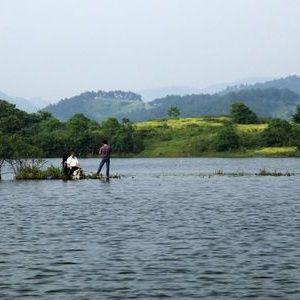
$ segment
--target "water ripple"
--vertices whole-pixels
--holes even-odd
[[[178,159],[175,166],[173,160],[128,160],[120,161],[120,168],[128,169],[127,174],[144,174],[147,167],[151,175],[128,177],[106,183],[94,181],[64,182],[59,181],[21,182],[4,181],[0,183],[0,299],[6,299],[149,299],[277,299],[300,299],[300,293],[300,178],[246,177],[221,177],[207,178],[196,176],[152,176],[162,172],[162,167],[171,170],[176,166],[191,173],[198,170],[200,163],[209,164],[204,160],[184,160],[188,167]],[[231,168],[238,168],[246,162],[230,160]],[[248,169],[257,168],[257,160],[247,160]]]

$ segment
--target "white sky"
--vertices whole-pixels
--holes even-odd
[[[0,0],[0,90],[10,95],[27,97],[40,96],[55,102],[64,97],[68,97],[87,90],[108,90],[117,89],[137,91],[146,88],[181,85],[202,88],[212,84],[227,82],[249,77],[278,77],[300,73],[300,0]]]

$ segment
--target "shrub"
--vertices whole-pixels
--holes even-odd
[[[50,178],[53,179],[60,179],[64,177],[61,168],[55,167],[52,165],[45,169],[44,166],[46,162],[45,160],[39,159],[16,159],[14,160],[10,160],[9,162],[13,169],[15,174],[15,178],[18,180],[24,180],[33,179],[31,180],[46,179]]]
[[[261,134],[261,141],[263,146],[286,146],[290,144],[290,141],[292,137],[292,127],[290,123],[284,120],[278,119],[273,119],[269,124],[269,125]]]
[[[199,136],[193,140],[193,149],[196,153],[200,153],[208,151],[214,149],[214,146],[212,137],[208,136]]]
[[[234,127],[231,123],[228,123],[224,125],[218,130],[215,142],[215,150],[220,151],[228,151],[236,149],[238,149],[240,144],[239,138]]]

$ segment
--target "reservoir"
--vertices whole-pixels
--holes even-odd
[[[12,174],[5,173],[0,184],[0,299],[166,299],[300,299],[300,159],[292,158],[279,159],[265,158],[234,159],[216,158],[181,158],[121,159],[111,158],[111,173],[121,174],[121,179],[68,181],[56,180],[30,181],[12,181]],[[96,172],[99,163],[98,159],[80,159],[81,167],[87,172]],[[294,176],[255,176],[263,168],[271,171],[296,173]],[[60,159],[50,159],[48,163],[59,167]],[[213,174],[224,172],[222,176]]]

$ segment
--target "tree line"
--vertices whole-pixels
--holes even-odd
[[[16,109],[14,105],[0,99],[0,167],[5,159],[40,157],[59,157],[66,151],[74,150],[78,156],[92,157],[98,155],[98,150],[102,139],[108,139],[112,145],[115,153],[120,156],[138,153],[145,149],[145,143],[149,135],[136,127],[129,119],[123,118],[120,122],[115,118],[109,118],[99,123],[86,117],[82,114],[75,114],[67,122],[62,122],[55,118],[50,113],[42,111],[32,114]],[[210,150],[223,151],[274,146],[296,146],[300,149],[300,105],[297,106],[290,122],[280,119],[261,119],[247,106],[242,102],[231,103],[229,121],[214,130],[213,134],[205,136],[199,132],[198,137],[199,145],[198,149],[199,153]],[[237,124],[257,124],[265,123],[269,124],[264,130],[243,135],[237,131]],[[180,116],[180,110],[175,106],[170,106],[168,112],[169,118],[176,118]]]
[[[102,139],[107,139],[113,144],[115,153],[122,154],[141,152],[144,148],[143,139],[133,125],[128,119],[124,119],[120,122],[114,118],[109,118],[101,123],[88,119],[82,114],[75,114],[66,122],[62,122],[52,116],[50,113],[41,111],[37,113],[30,114],[20,110],[16,109],[14,105],[0,99],[0,158],[7,159],[21,157],[25,158],[30,157],[60,157],[63,152],[73,150],[80,156],[90,156],[97,155]]]
[[[277,118],[261,119],[247,106],[242,102],[234,102],[230,108],[230,113],[231,121],[223,125],[218,131],[213,145],[216,151],[228,151],[241,148],[242,147],[246,148],[269,147],[296,146],[300,151],[300,105],[296,106],[296,110],[292,116],[291,122]],[[265,129],[258,133],[249,134],[244,137],[238,134],[236,125],[241,124],[258,124],[261,123],[267,123],[268,125]]]

